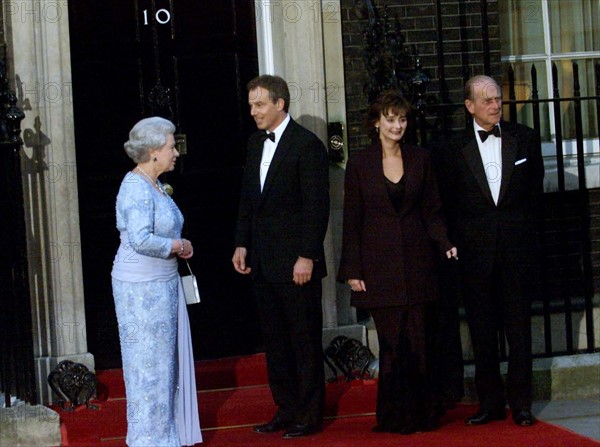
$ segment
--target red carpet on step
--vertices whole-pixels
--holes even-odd
[[[280,433],[266,435],[254,433],[251,429],[253,425],[267,421],[273,415],[275,408],[268,389],[263,355],[197,362],[198,400],[205,447],[255,446],[259,447],[282,446],[355,447],[586,447],[599,447],[600,443],[555,426],[540,422],[529,428],[518,427],[510,420],[494,422],[480,427],[466,427],[462,420],[477,409],[472,405],[460,405],[446,414],[439,429],[433,432],[408,435],[373,433],[369,430],[375,423],[376,381],[359,381],[328,384],[324,430],[315,436],[294,440],[283,440]],[[98,398],[94,403],[100,408],[96,411],[80,406],[72,413],[61,412],[63,446],[99,446],[104,447],[123,446],[126,431],[124,387],[121,370],[97,371],[99,381]]]

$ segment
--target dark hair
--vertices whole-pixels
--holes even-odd
[[[270,75],[261,75],[248,82],[247,87],[248,92],[260,87],[269,91],[269,99],[275,104],[279,99],[283,99],[284,103],[284,111],[288,112],[290,100],[290,95],[287,83],[284,79],[278,76]]]
[[[369,107],[367,115],[367,126],[372,137],[377,134],[374,128],[375,123],[379,120],[381,115],[396,114],[403,112],[408,116],[412,110],[412,105],[398,90],[392,89],[381,92]]]

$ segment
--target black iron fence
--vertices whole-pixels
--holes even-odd
[[[27,252],[23,200],[20,153],[22,142],[20,136],[20,122],[25,115],[16,106],[17,98],[9,91],[6,66],[4,57],[0,57],[0,207],[3,216],[0,236],[0,392],[4,393],[4,401],[0,406],[10,407],[12,397],[31,403],[37,403],[33,350],[32,321],[28,276]]]
[[[522,106],[531,108],[531,122],[526,123],[541,132],[543,119],[552,119],[555,132],[550,142],[544,142],[554,146],[553,154],[546,154],[545,159],[556,163],[556,189],[545,194],[546,218],[542,232],[542,282],[540,286],[540,299],[533,303],[533,315],[541,316],[543,320],[544,346],[542,352],[536,352],[537,356],[549,356],[598,351],[600,347],[595,341],[593,311],[600,303],[594,301],[594,267],[593,260],[591,227],[592,213],[600,215],[599,204],[594,205],[590,199],[591,194],[600,195],[599,185],[588,186],[587,167],[600,171],[600,166],[590,159],[598,154],[586,153],[582,107],[585,102],[600,112],[600,63],[595,64],[595,96],[581,96],[579,66],[573,62],[573,95],[569,97],[560,97],[558,71],[554,63],[552,70],[552,98],[540,99],[538,89],[538,75],[534,64],[530,76],[531,96],[525,99],[517,99],[513,67],[509,66],[505,76],[509,98],[503,101],[504,115],[509,121],[518,121],[517,109]],[[421,88],[412,90],[414,102],[417,110],[412,137],[423,146],[450,138],[452,123],[458,111],[464,110],[464,103],[449,103],[445,92],[441,88],[437,104],[428,103]],[[565,180],[566,171],[563,130],[563,106],[567,103],[573,114],[577,187],[573,189],[568,189]],[[585,343],[577,344],[574,338],[583,331],[574,324],[574,317],[583,314],[579,327],[585,327]],[[596,112],[596,129],[592,138],[599,141],[600,115]],[[547,111],[552,112],[551,117],[542,116],[540,106],[548,104]],[[564,340],[557,341],[556,333],[564,334]],[[443,56],[438,72],[443,74]],[[445,85],[442,77],[438,85]]]
[[[557,235],[556,268],[551,269],[548,262],[550,251],[548,242],[550,230],[546,224],[542,235],[544,252],[542,259],[543,276],[542,291],[545,343],[545,355],[553,355],[551,312],[556,310],[564,312],[566,353],[572,353],[578,350],[574,342],[573,314],[575,310],[583,311],[585,322],[586,352],[592,352],[600,347],[595,345],[593,313],[594,302],[594,286],[591,233],[591,212],[590,194],[592,188],[588,187],[586,167],[591,154],[586,154],[584,144],[584,126],[582,116],[582,102],[595,103],[595,110],[600,111],[600,63],[595,64],[595,76],[596,96],[581,97],[579,66],[575,61],[572,65],[573,81],[573,96],[564,98],[560,97],[558,71],[555,63],[552,64],[552,98],[540,100],[538,92],[538,77],[535,65],[531,67],[531,99],[516,100],[514,72],[512,66],[508,66],[509,99],[503,103],[511,119],[517,118],[517,105],[528,104],[532,107],[533,127],[541,133],[541,121],[540,106],[545,103],[552,105],[555,134],[554,141],[555,150],[553,157],[556,161],[557,171],[557,191],[550,193],[556,196],[546,200],[546,205],[553,207],[555,223],[553,230]],[[572,105],[574,114],[577,178],[577,190],[567,191],[565,180],[565,163],[563,129],[563,110],[560,106],[565,103]],[[573,264],[573,255],[577,256],[577,263],[581,272],[574,285],[568,267]],[[600,141],[600,118],[596,112],[596,139]],[[574,226],[569,222],[574,216],[579,224]],[[577,251],[569,247],[569,241],[574,241]],[[600,171],[600,164],[596,169]]]
[[[572,73],[572,86],[566,75],[561,80],[555,63],[551,71],[551,88],[546,90],[548,98],[539,96],[537,68],[532,64],[530,78],[516,80],[512,65],[502,74],[499,61],[492,61],[491,56],[498,53],[500,42],[490,38],[488,18],[488,1],[470,2],[469,11],[465,2],[454,2],[456,13],[445,17],[444,8],[449,2],[435,0],[437,42],[434,61],[429,54],[429,65],[423,68],[417,51],[418,41],[408,46],[394,11],[394,2],[382,2],[383,6],[375,6],[374,0],[364,0],[363,27],[364,44],[362,48],[367,80],[364,90],[367,103],[380,91],[389,88],[399,89],[412,100],[417,112],[411,118],[408,139],[434,150],[450,138],[455,130],[471,122],[461,94],[457,87],[457,71],[463,85],[474,73],[503,78],[504,117],[510,121],[520,122],[536,129],[543,138],[547,179],[555,175],[555,185],[547,188],[544,197],[546,217],[542,230],[541,277],[537,285],[539,293],[533,303],[535,334],[543,334],[543,341],[534,347],[535,356],[548,356],[599,351],[593,320],[594,305],[600,306],[600,299],[594,297],[594,280],[600,288],[600,257],[593,250],[591,231],[598,242],[598,223],[593,224],[592,219],[600,220],[600,161],[593,161],[593,157],[600,158],[599,142],[600,118],[600,64],[596,59],[595,75],[587,71],[583,78],[589,86],[594,78],[596,96],[581,96],[579,65],[575,62],[566,72]],[[480,38],[474,40],[467,17],[478,6],[480,14]],[[431,80],[427,71],[436,71],[436,90],[427,87]],[[448,68],[445,53],[447,43],[453,56],[453,65]],[[595,177],[588,183],[587,175],[592,170]],[[443,20],[448,21],[452,29],[443,27]],[[563,98],[558,85],[563,85]],[[362,135],[352,136],[358,141]],[[568,173],[570,183],[565,182]]]

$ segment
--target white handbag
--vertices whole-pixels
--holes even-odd
[[[187,305],[200,303],[201,300],[197,283],[195,275],[192,272],[189,264],[186,259],[186,264],[188,268],[190,274],[188,275],[181,276],[183,287],[183,291],[185,298]]]

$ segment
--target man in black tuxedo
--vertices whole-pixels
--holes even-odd
[[[269,433],[284,430],[283,438],[294,438],[312,434],[321,430],[325,391],[322,339],[321,279],[327,275],[324,255],[323,242],[327,228],[329,212],[329,171],[326,150],[322,142],[312,133],[295,122],[288,114],[290,95],[286,82],[278,76],[262,75],[248,83],[250,112],[260,130],[249,137],[235,239],[236,246],[232,261],[236,272],[251,275],[262,325],[270,388],[278,410],[270,422],[254,427],[254,432]]]
[[[538,273],[538,233],[544,172],[539,135],[528,127],[502,121],[501,88],[491,77],[475,76],[465,84],[465,104],[474,122],[445,148],[441,149],[440,182],[450,220],[451,238],[458,248],[462,295],[472,340],[476,370],[475,382],[480,404],[479,412],[465,420],[466,425],[479,425],[506,418],[505,405],[508,400],[514,422],[522,426],[530,426],[536,421],[531,412],[532,389],[531,340],[530,314],[532,277]],[[506,383],[506,399],[499,369],[498,331],[504,328],[509,348],[508,372]]]

